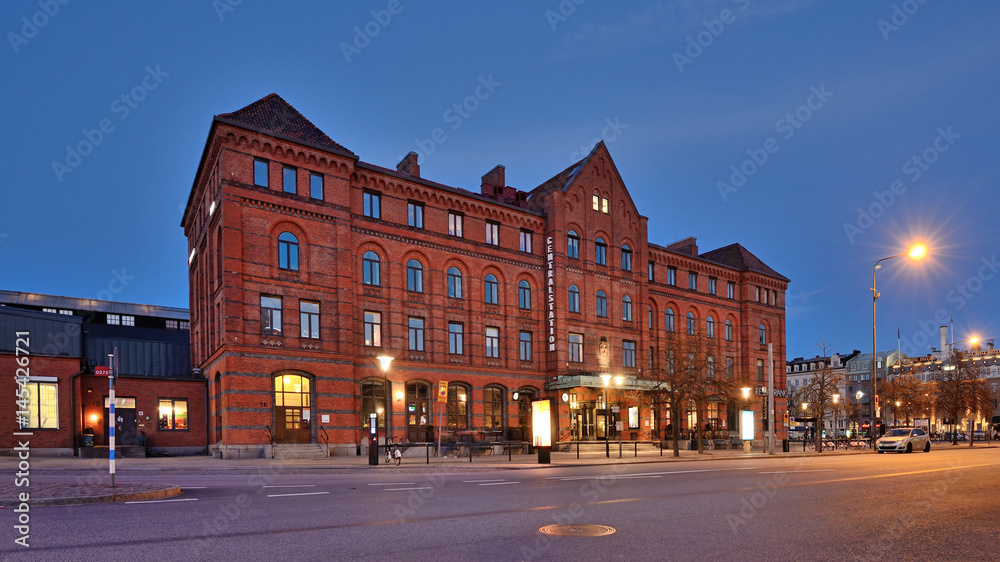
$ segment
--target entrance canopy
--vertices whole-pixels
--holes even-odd
[[[640,379],[634,376],[616,375],[612,373],[605,373],[613,376],[622,376],[624,380],[621,386],[615,384],[613,379],[606,387],[599,373],[582,373],[574,375],[561,375],[546,383],[545,390],[557,391],[578,388],[610,389],[633,390],[655,390],[660,382]]]

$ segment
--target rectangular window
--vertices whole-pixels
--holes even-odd
[[[310,173],[310,198],[321,200],[324,198],[324,182],[322,174]]]
[[[732,282],[727,282],[727,296],[730,300],[735,298],[735,284]]]
[[[568,360],[571,362],[579,363],[583,361],[583,334],[570,333],[568,337],[569,349],[569,356]]]
[[[708,290],[709,294],[713,295],[717,295],[716,287],[717,289],[717,279],[710,277],[708,281]]]
[[[486,327],[485,332],[486,356],[488,358],[499,358],[499,327]]]
[[[380,312],[364,311],[364,345],[371,347],[381,347],[381,316]]]
[[[531,332],[525,331],[520,331],[519,336],[519,357],[521,361],[532,361],[532,343]]]
[[[190,330],[190,321],[180,321],[180,329],[183,330]]]
[[[464,325],[460,323],[449,322],[448,326],[449,338],[449,353],[455,355],[460,355],[464,354]]]
[[[676,286],[676,279],[677,269],[674,267],[668,267],[667,274],[667,284],[672,286]]]
[[[121,317],[122,323],[122,325],[127,326],[135,326],[135,317],[131,315],[124,315]]]
[[[756,292],[756,300],[757,302],[761,302],[761,287],[758,286],[755,288]]]
[[[485,240],[487,244],[499,245],[499,224],[491,221],[486,221],[486,236]]]
[[[758,382],[763,382],[764,378],[764,362],[762,359],[758,359],[756,363],[757,372],[757,376]]]
[[[107,325],[121,325],[121,316],[117,314],[107,314]]]
[[[258,186],[265,187],[269,187],[268,172],[269,165],[268,161],[260,159],[254,159],[254,184]]]
[[[410,317],[408,320],[408,330],[409,334],[408,338],[409,344],[409,350],[414,351],[424,351],[424,318],[414,317]]]
[[[166,329],[175,330],[179,329],[179,324],[177,320],[166,320],[166,326],[165,324]]]
[[[636,342],[632,341],[623,341],[623,367],[627,367],[634,368],[636,365]]]
[[[282,186],[283,192],[294,194],[297,194],[296,169],[292,167],[283,166],[282,172]]]
[[[449,212],[449,235],[459,237],[459,238],[463,237],[463,222],[464,216],[460,214],[452,212]]]
[[[593,210],[598,211],[600,210],[600,199],[599,195],[595,194],[592,197],[592,204]]]
[[[697,273],[693,272],[689,272],[689,279],[688,288],[692,290],[697,290]]]
[[[654,263],[649,261],[648,266],[648,280],[650,281],[654,281]]]
[[[261,321],[261,333],[267,335],[282,335],[282,324],[281,320],[282,310],[282,302],[280,297],[270,297],[261,295],[260,299]]]
[[[363,195],[363,214],[368,217],[377,219],[381,219],[380,205],[381,195],[377,192],[365,191]]]
[[[320,306],[319,302],[301,300],[300,303],[300,337],[310,339],[319,339],[320,335]]]
[[[605,214],[609,214],[609,202],[608,198],[602,198],[601,202],[602,204],[602,212]]]
[[[43,308],[42,310],[43,312],[57,314],[58,312],[59,311],[55,308]]]
[[[408,218],[408,224],[409,226],[422,229],[424,226],[424,205],[420,203],[409,202],[407,206]]]
[[[161,399],[158,400],[158,412],[159,416],[158,429],[163,431],[188,430],[188,401],[185,399]]]
[[[57,382],[38,382],[29,380],[24,388],[27,388],[27,425],[21,429],[58,429],[58,401]],[[23,389],[19,397],[24,399]],[[25,409],[17,407],[19,412]]]
[[[532,232],[525,230],[521,230],[520,235],[520,251],[528,253],[532,253]]]

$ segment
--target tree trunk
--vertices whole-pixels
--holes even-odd
[[[679,443],[678,443],[680,436],[678,415],[676,405],[672,403],[671,408],[671,417],[673,444],[673,453],[674,457],[679,457]]]

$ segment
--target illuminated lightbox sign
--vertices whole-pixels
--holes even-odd
[[[754,439],[754,411],[745,410],[741,412],[741,440],[750,441]]]
[[[536,447],[551,447],[551,427],[550,404],[548,400],[532,401],[532,417],[533,445]]]

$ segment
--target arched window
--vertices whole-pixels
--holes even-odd
[[[575,230],[569,230],[567,234],[567,257],[571,259],[579,259],[579,247],[580,239]]]
[[[458,299],[462,298],[462,274],[460,270],[454,266],[448,269],[447,275],[448,295],[449,297]]]
[[[571,284],[568,290],[568,304],[569,312],[578,313],[580,312],[580,293],[578,288],[575,284]]]
[[[367,285],[380,286],[380,259],[378,255],[372,251],[368,251],[363,254],[363,282]]]
[[[765,324],[761,323],[759,327],[759,338],[761,346],[767,344],[767,330]]]
[[[696,320],[694,314],[690,311],[687,315],[687,335],[694,335],[696,331]]]
[[[521,280],[518,285],[518,296],[519,308],[525,310],[531,310],[531,289],[529,283],[525,280]]]
[[[607,317],[607,298],[606,293],[602,290],[598,290],[596,296],[596,313],[598,317],[605,318]]]
[[[423,270],[422,265],[417,259],[410,259],[407,264],[407,287],[409,291],[423,293]]]
[[[377,414],[377,423],[379,428],[385,428],[386,412],[385,387],[382,381],[368,381],[361,384],[361,423],[363,428],[369,428],[369,416],[372,412]]]
[[[632,301],[630,296],[624,295],[622,301],[622,317],[623,321],[632,322]]]
[[[706,334],[708,338],[715,338],[715,322],[713,316],[709,315],[706,321]]]
[[[279,268],[286,270],[299,271],[298,246],[298,240],[291,232],[282,232],[278,238]]]
[[[595,263],[598,265],[606,265],[606,261],[607,245],[602,237],[598,237],[595,241]]]
[[[506,392],[504,388],[495,385],[485,387],[483,400],[484,406],[484,424],[485,432],[497,436],[503,436],[505,427],[506,417],[506,409],[505,400]]]
[[[627,244],[623,244],[621,250],[621,267],[623,271],[632,271],[632,251]]]
[[[465,385],[457,383],[450,383],[448,387],[447,414],[447,428],[451,431],[463,431],[467,430],[469,426],[468,389]]]
[[[484,299],[485,303],[494,305],[498,304],[498,281],[495,275],[491,274],[486,274],[484,281]]]
[[[734,334],[733,333],[733,324],[731,319],[727,319],[725,323],[725,337],[726,341],[733,341]]]
[[[405,384],[406,405],[406,418],[407,440],[411,442],[426,442],[434,440],[433,431],[426,429],[434,423],[431,417],[430,399],[431,395],[431,388],[428,383],[421,381],[412,381]]]
[[[665,312],[665,329],[667,332],[671,332],[675,331],[675,317],[674,312],[671,308],[667,308]]]

